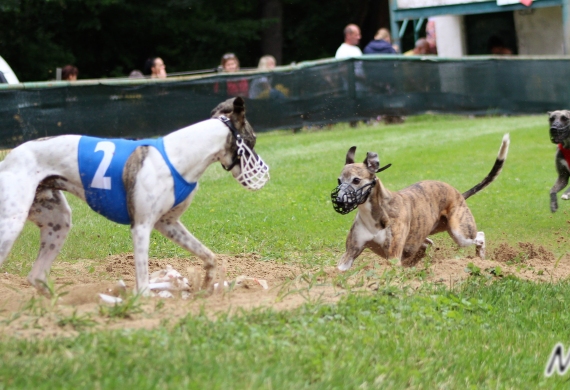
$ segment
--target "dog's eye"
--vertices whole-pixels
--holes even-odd
[[[569,118],[565,116],[561,116],[561,120],[563,121],[567,121],[568,119]]]
[[[353,184],[358,185],[361,181],[362,180],[358,178],[354,178],[352,181]]]

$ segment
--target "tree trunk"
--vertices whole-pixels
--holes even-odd
[[[262,55],[270,55],[274,56],[278,65],[280,65],[282,61],[283,33],[282,24],[282,19],[283,11],[282,0],[260,0],[262,9],[262,19],[267,22],[268,26],[262,31],[261,47],[262,51]]]

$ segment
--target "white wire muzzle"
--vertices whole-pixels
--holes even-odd
[[[269,172],[269,166],[245,144],[244,140],[241,137],[236,140],[237,151],[237,155],[240,160],[241,173],[235,178],[238,182],[249,190],[255,191],[261,189],[266,184],[270,177]]]

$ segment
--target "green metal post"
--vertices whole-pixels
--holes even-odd
[[[570,3],[569,5],[570,0],[562,0],[562,32],[564,35],[564,55],[570,55]]]

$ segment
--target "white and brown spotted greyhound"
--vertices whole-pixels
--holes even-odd
[[[357,208],[359,209],[346,241],[346,250],[336,266],[342,271],[348,270],[366,247],[386,259],[397,259],[400,265],[413,265],[425,255],[427,247],[433,243],[427,236],[440,232],[447,231],[457,244],[463,247],[475,244],[477,257],[485,258],[485,237],[483,232],[478,232],[473,215],[466,204],[465,200],[480,191],[496,179],[501,171],[508,152],[510,140],[507,133],[503,138],[499,153],[491,172],[479,184],[462,194],[449,184],[438,181],[421,181],[397,192],[388,191],[375,174],[391,166],[380,167],[377,153],[368,152],[364,163],[354,163],[355,147],[350,148],[346,156],[346,164],[338,180],[339,185],[331,194],[332,205],[338,213],[345,214]]]
[[[564,189],[568,184],[570,173],[570,111],[566,110],[558,110],[549,113],[550,135],[551,142],[558,145],[557,151],[555,157],[555,165],[558,176],[556,181],[550,192],[550,207],[552,212],[556,212],[558,208],[557,193]],[[566,200],[570,199],[570,187],[561,195],[561,199]]]
[[[118,223],[130,224],[133,243],[136,274],[136,292],[149,295],[148,254],[151,230],[155,229],[174,242],[203,260],[205,273],[202,289],[211,290],[216,269],[215,255],[192,235],[180,222],[180,217],[190,204],[196,191],[198,180],[209,165],[218,161],[246,188],[256,190],[262,187],[269,178],[268,167],[254,151],[256,136],[245,116],[245,104],[242,98],[234,98],[219,104],[212,112],[212,118],[169,134],[162,138],[136,141],[68,135],[40,139],[24,143],[11,151],[0,165],[0,265],[6,259],[26,220],[30,220],[40,228],[41,241],[39,253],[27,280],[41,292],[46,293],[45,283],[52,263],[60,251],[71,227],[71,210],[62,191],[67,191],[87,202],[92,209]]]

